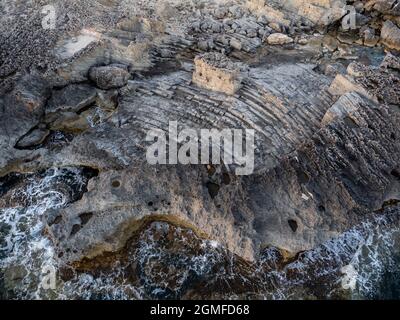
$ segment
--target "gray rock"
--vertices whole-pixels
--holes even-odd
[[[215,261],[215,270],[224,270],[220,265],[231,267],[228,261],[239,260],[241,268],[231,271],[241,280],[233,282],[226,274],[215,286],[215,297],[225,298],[250,297],[255,287],[262,287],[259,298],[265,299],[265,279],[273,267],[264,268],[244,260],[255,260],[261,255],[265,267],[264,248],[279,247],[279,273],[286,287],[297,291],[302,280],[314,288],[301,293],[301,298],[333,297],[330,282],[341,283],[325,274],[340,275],[341,264],[348,265],[359,248],[353,236],[344,235],[346,258],[338,263],[338,252],[319,245],[364,222],[378,210],[385,216],[387,206],[398,212],[394,199],[400,199],[399,64],[396,57],[388,55],[380,67],[382,49],[361,47],[375,44],[384,18],[398,28],[398,4],[392,0],[350,1],[363,16],[359,36],[344,45],[325,36],[328,28],[334,35],[340,28],[345,0],[247,1],[234,0],[217,4],[213,1],[173,1],[180,4],[161,13],[154,0],[138,1],[135,8],[129,7],[130,1],[103,0],[65,1],[57,7],[61,24],[54,30],[44,31],[40,25],[40,2],[6,1],[7,14],[0,15],[2,48],[0,52],[0,177],[12,172],[37,172],[36,185],[66,196],[66,203],[34,216],[44,220],[43,234],[58,267],[64,263],[78,262],[87,285],[89,257],[94,258],[93,283],[100,284],[100,297],[105,290],[101,282],[105,277],[112,294],[124,294],[131,288],[120,286],[111,275],[140,272],[145,275],[141,280],[151,280],[151,293],[180,287],[159,284],[191,273],[189,263],[175,264],[188,258]],[[177,120],[183,128],[255,129],[255,173],[245,177],[234,176],[235,166],[221,165],[148,165],[145,156],[145,133],[154,127],[167,131],[170,120]],[[210,88],[197,86],[192,82],[193,58],[201,51],[224,52],[233,60],[248,64],[240,89],[230,96]],[[18,213],[31,204],[12,180],[15,174],[0,178],[1,208],[18,208]],[[49,167],[95,168],[100,173],[86,185],[76,184],[68,173],[48,186],[54,174],[41,174]],[[307,39],[307,46],[270,46],[261,43],[273,31],[267,23],[283,34],[290,32],[292,39]],[[91,294],[94,286],[82,288],[81,282],[61,279],[61,297]],[[25,297],[32,289],[41,299],[45,295],[27,278],[19,292]],[[382,32],[387,49],[396,50],[386,21]],[[126,262],[129,257],[127,270],[116,264],[98,278],[100,266],[112,262]],[[36,146],[47,134],[47,127],[55,131],[39,150],[22,150],[16,148]],[[128,67],[109,64],[116,61],[126,64],[138,76],[127,82]],[[310,252],[296,256],[297,252],[313,248],[323,256],[323,263]],[[225,278],[228,285],[240,291],[227,297],[224,285]],[[89,67],[95,82],[89,85],[70,85],[88,80]],[[40,269],[43,255],[34,253],[35,264]],[[10,271],[6,279],[21,279],[19,272]],[[89,86],[78,95],[69,86]],[[363,61],[372,65],[349,64],[342,59]],[[37,67],[43,75],[22,76]],[[191,245],[200,246],[205,255],[194,254]],[[148,259],[154,252],[164,250],[160,259]],[[185,296],[203,298],[194,289]],[[45,110],[50,110],[46,125],[42,126]],[[296,278],[296,285],[289,286],[286,277]],[[225,80],[211,69],[217,83]],[[315,282],[316,274],[323,275],[323,284]],[[306,268],[295,269],[309,257]],[[51,98],[46,81],[55,89]],[[23,186],[31,176],[20,176]],[[255,269],[262,271],[248,282]],[[212,67],[223,68],[230,66],[222,63]],[[1,211],[1,218],[9,214],[7,209]],[[270,290],[274,294],[278,291],[274,283]],[[136,247],[144,252],[131,254]],[[288,259],[299,259],[290,266]],[[79,188],[77,196],[68,196]],[[64,292],[72,286],[74,293]],[[79,269],[73,264],[72,274]],[[203,279],[208,286],[208,273]],[[2,227],[1,234],[10,232]],[[193,289],[185,282],[182,287]]]
[[[238,51],[242,50],[243,47],[241,42],[238,40],[234,38],[230,40],[230,46],[234,49],[238,50]]]
[[[228,10],[224,7],[220,7],[216,9],[215,8],[214,15],[217,19],[222,19],[228,14]]]
[[[375,35],[375,33],[374,29],[370,28],[366,28],[362,33],[364,40],[364,45],[369,47],[373,47],[377,45],[379,41],[379,37]]]
[[[343,119],[346,117],[351,116],[351,114],[357,111],[361,107],[364,102],[364,100],[359,94],[354,92],[350,92],[340,97],[338,101],[328,110],[323,119],[322,122],[323,125],[327,125],[338,119]]]
[[[4,272],[4,284],[6,289],[9,290],[14,290],[19,286],[21,285],[23,280],[25,276],[27,276],[28,272],[25,267],[26,266],[18,265],[14,265],[16,266],[11,266],[5,269]]]

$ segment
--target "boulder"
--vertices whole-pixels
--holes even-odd
[[[335,78],[328,90],[332,95],[341,96],[347,93],[352,92],[356,92],[360,94],[373,100],[376,100],[376,98],[370,95],[366,89],[361,85],[355,82],[355,81],[351,76],[347,75],[338,74]]]
[[[290,37],[284,34],[280,33],[275,33],[268,36],[267,40],[268,44],[273,45],[281,45],[288,44],[293,42],[293,39]]]
[[[397,0],[371,0],[367,2],[365,6],[367,10],[372,10],[372,9],[384,14],[396,15],[400,15],[400,5]]]
[[[125,86],[130,78],[130,74],[127,70],[127,68],[121,65],[108,65],[110,66],[92,67],[89,72],[89,78],[95,83],[98,88],[106,90],[110,89],[119,88]]]
[[[83,84],[71,84],[59,90],[55,90],[46,108],[46,114],[47,116],[61,112],[68,111],[77,112],[91,105],[96,101],[97,93],[96,88],[89,85]]]
[[[39,123],[44,113],[45,104],[50,94],[50,91],[48,85],[44,79],[37,75],[27,75],[20,79],[19,81],[11,92],[4,97],[4,106],[0,110],[0,146],[7,142],[13,145],[24,135]]]
[[[81,115],[71,112],[63,112],[58,115],[58,117],[51,125],[52,130],[69,132],[72,133],[80,133],[85,131],[89,129],[90,125],[87,118],[86,118],[84,113]]]
[[[369,47],[373,47],[377,45],[379,41],[379,37],[375,35],[375,33],[374,29],[370,28],[367,28],[363,33],[364,41],[364,45]]]

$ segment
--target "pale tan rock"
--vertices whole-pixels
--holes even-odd
[[[226,55],[215,53],[206,53],[195,58],[195,70],[193,74],[193,82],[200,87],[214,91],[222,92],[231,95],[235,94],[241,87],[241,78],[239,66],[234,63],[225,56]]]
[[[363,68],[359,63],[355,62],[352,63],[351,62],[347,68],[347,71],[348,75],[355,77],[355,78],[363,76],[365,73],[365,67]]]
[[[263,15],[267,17],[270,22],[278,22],[285,26],[289,26],[294,16],[295,17],[301,17],[305,18],[315,25],[328,25],[342,18],[346,14],[346,10],[344,9],[346,2],[342,0],[303,0],[281,1],[249,0],[246,5],[249,9],[257,15]]]
[[[274,33],[276,34],[271,34],[267,39],[268,44],[273,45],[281,45],[286,44],[293,43],[293,39],[290,37],[284,34],[280,33]]]

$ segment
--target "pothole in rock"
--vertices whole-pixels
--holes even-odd
[[[145,225],[141,231],[130,239],[122,250],[114,253],[106,253],[93,259],[85,259],[61,270],[60,276],[65,282],[61,289],[63,293],[76,298],[121,298],[125,299],[138,298],[169,299],[239,299],[253,298],[276,299],[293,299],[304,298],[317,299],[353,297],[389,296],[390,292],[386,292],[382,285],[388,274],[396,265],[400,231],[398,226],[399,216],[398,208],[392,208],[387,211],[385,216],[378,216],[309,251],[294,255],[274,247],[270,247],[261,252],[259,261],[249,262],[230,252],[216,242],[198,237],[192,230],[173,225],[167,222],[153,221]],[[346,270],[351,270],[356,286],[351,290],[344,289],[342,285]]]

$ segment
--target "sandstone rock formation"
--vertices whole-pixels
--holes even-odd
[[[242,298],[305,299],[389,297],[381,289],[398,275],[400,196],[400,65],[398,37],[400,11],[398,1],[375,0],[371,1],[320,0],[306,1],[188,1],[56,1],[56,29],[42,29],[41,1],[7,1],[0,5],[8,10],[0,19],[0,298],[191,298]],[[167,132],[171,121],[177,121],[180,129],[251,129],[255,131],[254,173],[238,177],[230,164],[150,165],[146,158],[148,130]],[[41,281],[41,267],[57,268],[57,289],[31,291]],[[355,267],[357,288],[348,290],[340,286],[344,270]],[[348,30],[342,22],[355,12],[356,25]]]

